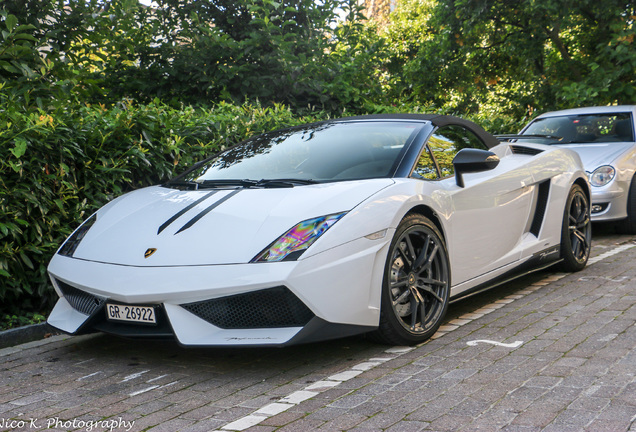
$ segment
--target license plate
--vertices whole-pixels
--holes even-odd
[[[156,324],[155,307],[114,304],[106,304],[107,317],[109,320],[142,323]]]

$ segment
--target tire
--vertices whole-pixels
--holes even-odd
[[[399,225],[391,244],[385,267],[382,287],[379,329],[371,337],[381,342],[396,345],[410,345],[423,342],[429,338],[437,331],[447,310],[450,288],[450,268],[447,250],[439,230],[428,218],[415,214],[406,216]]]
[[[628,194],[627,201],[627,218],[620,222],[618,227],[621,233],[630,234],[636,234],[636,176],[632,178]]]
[[[581,186],[574,184],[570,190],[566,203],[562,225],[560,254],[562,260],[561,265],[561,269],[567,272],[574,272],[582,270],[586,265],[589,257],[591,246],[591,230],[590,207],[589,200]]]

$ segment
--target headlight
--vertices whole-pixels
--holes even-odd
[[[64,256],[72,257],[80,243],[88,231],[96,221],[96,213],[95,213],[81,224],[71,235],[66,241],[60,249],[58,253]]]
[[[328,229],[343,216],[347,212],[344,212],[302,221],[284,234],[255,257],[251,262],[261,262],[290,261],[296,259],[308,248]]]
[[[593,186],[599,187],[604,186],[610,182],[614,178],[615,174],[615,169],[607,164],[606,166],[602,166],[596,169],[589,177],[590,183]]]

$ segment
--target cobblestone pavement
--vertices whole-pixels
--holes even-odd
[[[543,271],[451,305],[447,322],[431,341],[417,347],[391,347],[374,344],[361,337],[280,349],[185,349],[172,342],[131,341],[103,335],[74,337],[60,336],[0,350],[0,431],[49,429],[59,431],[230,431],[406,431],[636,431],[636,238],[601,231],[594,236],[593,258],[586,269],[573,275]]]

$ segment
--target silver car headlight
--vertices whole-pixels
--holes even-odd
[[[589,177],[590,184],[593,186],[599,187],[607,185],[615,176],[616,171],[612,166],[606,165],[598,168],[591,173]]]

